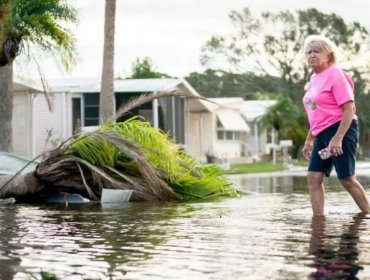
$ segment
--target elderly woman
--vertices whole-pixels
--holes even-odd
[[[370,209],[365,190],[357,180],[355,174],[355,152],[358,140],[358,128],[353,89],[354,85],[349,75],[336,65],[336,54],[332,42],[321,36],[310,36],[305,40],[304,49],[309,66],[314,70],[306,90],[303,102],[309,120],[310,128],[302,152],[304,157],[310,161],[307,176],[309,191],[314,216],[324,215],[324,177],[329,175],[334,165],[340,184],[347,190],[363,213],[369,213]]]

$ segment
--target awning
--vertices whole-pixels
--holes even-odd
[[[240,113],[234,110],[217,110],[216,113],[217,117],[225,130],[234,131],[239,131],[250,132],[250,128],[246,122],[242,117]]]

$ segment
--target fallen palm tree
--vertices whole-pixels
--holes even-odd
[[[223,175],[221,169],[215,165],[205,165],[201,164],[185,153],[180,146],[170,140],[166,133],[153,127],[138,117],[134,117],[123,122],[117,123],[111,122],[103,125],[95,132],[84,134],[78,134],[45,154],[42,160],[33,172],[0,177],[0,198],[14,197],[21,201],[34,201],[42,200],[58,192],[77,193],[92,200],[99,201],[104,188],[113,189],[132,190],[131,201],[163,201],[206,198],[216,196],[235,196],[236,194],[231,185]],[[123,115],[134,107],[163,96],[183,96],[184,94],[177,92],[163,92],[139,97],[128,104],[119,111],[117,115]]]

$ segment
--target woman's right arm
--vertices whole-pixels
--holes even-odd
[[[309,130],[307,135],[306,140],[304,144],[304,146],[302,150],[303,157],[308,160],[310,159],[313,147],[313,142],[315,138],[316,137],[312,135],[311,130]]]

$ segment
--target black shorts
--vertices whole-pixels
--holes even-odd
[[[338,178],[341,179],[354,175],[355,173],[356,150],[358,139],[358,124],[356,120],[352,120],[352,122],[342,141],[342,146],[343,154],[339,156],[333,156],[326,160],[322,160],[318,154],[318,151],[327,147],[329,143],[332,138],[336,133],[340,123],[339,121],[318,134],[315,139],[312,152],[308,169],[308,171],[323,172],[327,177],[329,177],[334,165]]]

